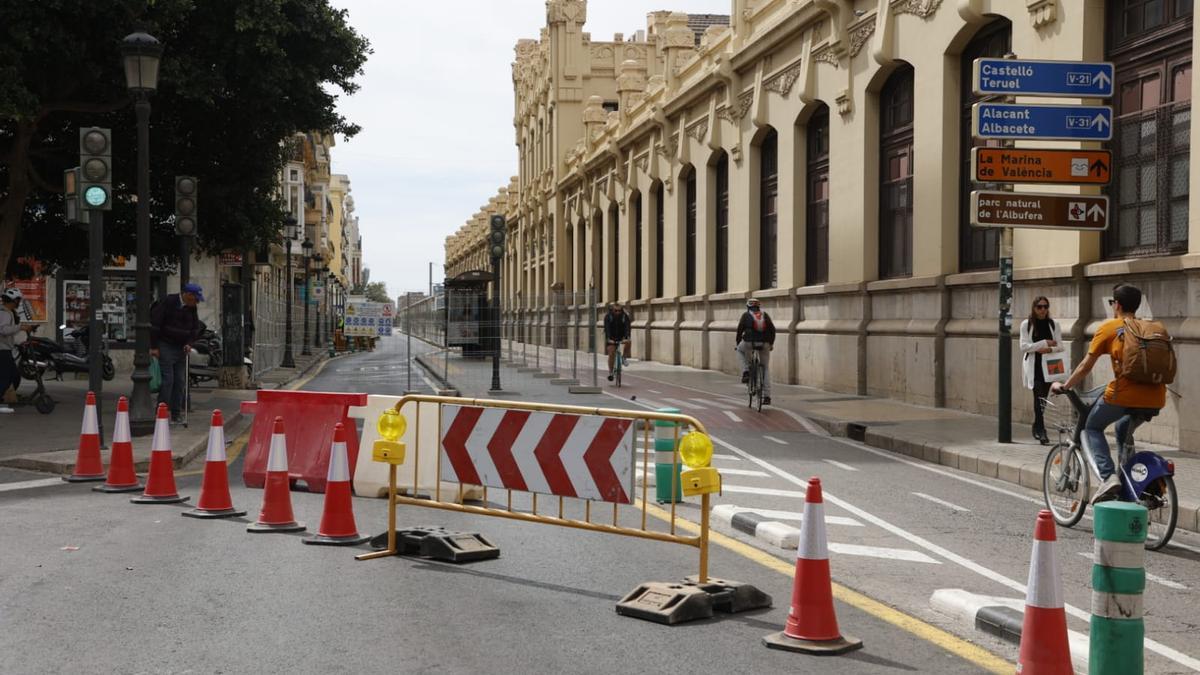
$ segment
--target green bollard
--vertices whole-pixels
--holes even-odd
[[[1134,503],[1111,501],[1095,506],[1095,543],[1092,576],[1092,613],[1090,627],[1089,675],[1142,675],[1144,667],[1143,652],[1144,648],[1143,595],[1145,584],[1144,560],[1148,513],[1146,508]]]
[[[655,420],[655,476],[656,498],[657,503],[677,503],[682,501],[682,464],[677,452],[678,424],[674,422]],[[656,412],[678,414],[681,410],[674,408],[660,408]]]

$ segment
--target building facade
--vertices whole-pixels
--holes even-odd
[[[1200,173],[1190,171],[1190,142],[1200,137],[1200,124],[1190,116],[1195,25],[1191,0],[732,0],[729,20],[662,12],[649,14],[646,30],[597,42],[584,30],[587,5],[583,0],[549,0],[540,39],[518,41],[513,72],[518,175],[446,244],[447,274],[488,267],[483,241],[488,213],[504,212],[510,228],[502,286],[507,307],[545,312],[524,302],[554,303],[554,292],[596,288],[602,301],[621,300],[633,306],[636,354],[652,360],[734,372],[733,332],[747,296],[760,297],[779,329],[771,375],[778,381],[995,415],[997,402],[998,230],[971,227],[969,213],[972,89],[973,59],[1010,53],[1029,59],[1112,61],[1116,68],[1113,141],[1104,144],[1054,143],[1055,147],[1108,147],[1114,154],[1109,230],[1102,232],[1015,230],[1014,324],[1026,316],[1034,296],[1047,295],[1077,363],[1107,310],[1113,283],[1132,282],[1147,293],[1141,314],[1163,320],[1175,338],[1182,370],[1164,414],[1140,434],[1150,440],[1199,449],[1200,395],[1199,333],[1200,209],[1188,196]],[[1032,405],[1021,384],[1020,353],[1016,349],[1011,377],[1014,419],[1030,420]],[[1110,375],[1103,364],[1092,378],[1098,383]]]

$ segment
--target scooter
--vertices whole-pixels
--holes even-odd
[[[188,374],[189,384],[194,385],[204,382],[218,379],[223,360],[224,353],[219,335],[202,324],[201,333],[197,340],[191,344],[193,354],[189,354]]]
[[[66,335],[73,339],[76,348],[72,349],[51,339],[34,335],[38,328],[35,324],[25,344],[31,353],[34,360],[46,363],[46,369],[55,371],[56,379],[62,380],[62,373],[79,372],[89,372],[88,352],[90,348],[90,332],[87,326],[74,329]],[[102,376],[105,381],[112,381],[115,376],[115,366],[107,351],[107,345],[101,339],[102,361]],[[61,325],[59,330],[65,330],[67,325]]]
[[[17,394],[17,400],[11,405],[32,405],[40,414],[48,414],[52,413],[57,403],[46,391],[43,379],[44,373],[48,366],[47,362],[38,359],[30,340],[17,345],[17,367],[18,375],[13,387]],[[28,380],[36,382],[36,387],[32,393],[22,394],[18,391],[22,380]]]

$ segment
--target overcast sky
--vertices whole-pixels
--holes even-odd
[[[366,65],[359,92],[340,101],[340,111],[364,130],[351,141],[340,139],[333,151],[333,171],[349,175],[364,244],[364,265],[370,268],[372,281],[385,281],[393,298],[405,291],[427,289],[429,263],[433,261],[435,283],[441,280],[445,237],[453,233],[518,171],[512,122],[513,100],[511,69],[517,39],[538,37],[545,20],[545,0],[459,0],[453,3],[367,0],[332,0],[332,5],[349,9],[351,24],[370,40],[374,52]],[[585,29],[597,40],[611,40],[614,31],[629,35],[645,26],[647,13],[663,9],[693,13],[729,13],[730,0],[591,0]]]

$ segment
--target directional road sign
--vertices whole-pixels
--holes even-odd
[[[1111,175],[1111,152],[1106,150],[1024,149],[978,147],[972,150],[972,179],[978,182],[1048,184],[1080,184],[1103,185],[1109,183]]]
[[[1106,196],[985,191],[972,191],[971,196],[971,224],[980,227],[1012,227],[1069,230],[1088,230],[1097,231],[1107,229],[1109,202]]]
[[[979,58],[974,61],[974,92],[978,95],[1020,95],[1104,98],[1113,96],[1113,63],[1101,62],[1047,61],[1037,60],[1016,60],[992,58]]]
[[[1092,106],[977,103],[972,106],[972,131],[977,138],[992,139],[1016,139],[1085,140],[1106,141],[1112,138],[1112,108],[1108,106]]]

